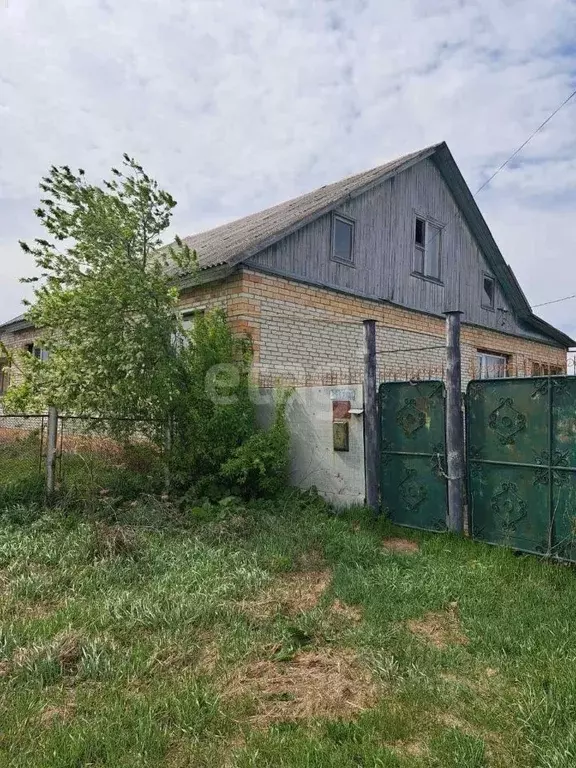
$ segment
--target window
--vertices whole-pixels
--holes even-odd
[[[0,362],[0,395],[3,395],[7,391],[9,384],[9,363],[5,360]]]
[[[479,378],[486,379],[502,378],[507,375],[508,365],[508,356],[495,353],[479,351],[477,355]]]
[[[541,363],[533,360],[532,365],[532,376],[545,376],[564,375],[565,371],[564,367],[556,365],[545,363]]]
[[[495,281],[493,277],[485,274],[483,277],[483,283],[482,300],[481,304],[483,308],[494,310],[495,302]]]
[[[415,225],[414,242],[415,249],[414,258],[414,272],[418,275],[439,281],[441,273],[441,228],[437,225],[420,217],[416,217]]]
[[[48,351],[31,343],[26,345],[26,351],[33,356],[38,359],[45,362],[48,358]]]
[[[332,259],[336,261],[348,264],[353,264],[354,258],[353,248],[354,244],[354,222],[351,220],[338,215],[334,215],[332,226]]]
[[[186,310],[181,313],[182,325],[185,335],[174,340],[174,343],[180,346],[186,346],[189,342],[188,334],[193,330],[196,320],[199,316],[204,314],[204,308],[198,308],[193,310]]]
[[[185,331],[189,332],[193,329],[195,324],[196,318],[204,313],[204,309],[197,309],[195,310],[190,310],[182,312],[182,325]]]

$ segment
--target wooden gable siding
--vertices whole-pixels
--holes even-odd
[[[447,308],[460,308],[464,313],[462,321],[530,338],[549,341],[545,336],[528,329],[516,319],[496,280],[495,311],[481,308],[483,273],[492,274],[440,173],[431,159],[426,159],[375,188],[347,202],[337,211],[355,220],[354,267],[336,262],[330,259],[332,215],[325,215],[248,260],[247,264],[277,273],[330,287],[343,289],[368,298],[389,300],[399,305],[439,315]],[[417,213],[442,225],[442,285],[413,275],[414,223]]]

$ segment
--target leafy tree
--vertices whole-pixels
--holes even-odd
[[[17,363],[22,373],[22,383],[10,389],[6,396],[7,409],[20,410],[55,405],[63,412],[165,420],[173,409],[181,387],[181,364],[173,340],[183,333],[177,306],[178,293],[172,277],[177,270],[192,272],[196,267],[196,254],[177,240],[177,248],[161,249],[161,235],[169,225],[175,202],[129,155],[124,155],[123,170],[112,168],[112,176],[100,186],[88,183],[81,168],[75,175],[68,166],[53,167],[39,185],[45,195],[35,213],[47,231],[48,239],[38,238],[31,244],[20,242],[22,249],[33,256],[41,276],[27,279],[23,282],[40,281],[35,291],[35,300],[26,315],[40,331],[39,343],[49,354],[45,362],[25,353]]]

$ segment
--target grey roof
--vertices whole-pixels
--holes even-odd
[[[348,177],[298,197],[207,231],[183,238],[184,242],[198,254],[198,262],[201,269],[226,264],[234,264],[250,256],[326,211],[338,206],[348,198],[365,191],[373,185],[434,153],[438,144],[409,154],[377,167]]]
[[[0,332],[7,331],[20,330],[33,327],[29,320],[27,320],[24,314],[22,314],[0,325]]]

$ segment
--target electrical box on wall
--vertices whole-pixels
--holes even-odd
[[[334,451],[349,452],[349,421],[339,421],[337,422],[333,422],[333,447]]]
[[[340,451],[345,452],[349,451],[349,433],[350,411],[351,401],[347,400],[332,400],[332,407],[333,437],[333,447],[334,451]]]

